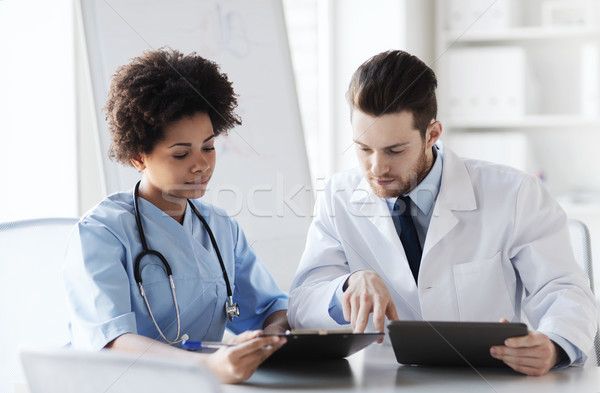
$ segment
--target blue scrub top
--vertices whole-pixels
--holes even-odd
[[[188,205],[181,225],[150,202],[140,197],[138,201],[142,223],[148,247],[163,254],[171,266],[180,313],[181,334],[187,334],[191,340],[221,341],[225,327],[237,334],[250,329],[261,329],[265,318],[275,311],[288,309],[288,296],[280,290],[273,278],[251,248],[238,224],[221,209],[197,200],[193,202],[212,229],[223,259],[233,292],[233,300],[239,304],[241,315],[230,324],[227,320],[224,307],[227,297],[226,286],[218,259],[206,229]],[[136,224],[132,193],[116,193],[107,198],[85,215],[75,227],[67,250],[64,277],[70,313],[70,326],[72,345],[77,348],[97,350],[124,333],[136,333],[162,341],[147,309],[134,276],[135,257],[143,250]],[[177,335],[176,315],[168,278],[158,258],[146,255],[141,262],[143,285],[155,318],[166,337],[172,341]]]

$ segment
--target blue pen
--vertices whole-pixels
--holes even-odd
[[[191,350],[212,349],[217,349],[223,347],[232,346],[235,344],[231,344],[220,342],[202,341],[184,340],[181,342],[182,348]]]

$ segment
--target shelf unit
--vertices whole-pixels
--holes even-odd
[[[600,36],[600,27],[594,26],[574,26],[558,27],[531,26],[527,27],[512,27],[499,31],[479,31],[475,32],[465,31],[443,31],[440,38],[442,42],[451,43],[462,45],[490,43],[509,43],[513,42],[520,44],[527,41],[550,40],[571,40],[594,39]]]
[[[519,129],[556,128],[579,128],[600,129],[600,118],[595,117],[591,118],[577,115],[565,115],[540,114],[536,115],[528,115],[520,117],[490,120],[483,119],[479,120],[475,119],[452,119],[444,122],[444,125],[452,129],[508,129],[512,128]]]
[[[597,192],[600,200],[600,175],[590,173],[590,168],[600,168],[600,155],[595,151],[600,144],[600,17],[600,0],[529,0],[525,2],[517,0],[498,0],[485,9],[476,9],[484,4],[476,0],[436,0],[436,59],[433,64],[438,77],[439,118],[444,126],[444,140],[461,155],[487,159],[478,153],[490,151],[491,147],[464,142],[469,138],[504,149],[513,161],[500,163],[514,164],[514,155],[511,149],[525,152],[520,168],[544,178],[550,191],[556,195]],[[576,14],[585,15],[585,23],[566,25],[548,23],[544,15],[550,7],[567,7]],[[468,145],[471,151],[461,151],[462,145]]]

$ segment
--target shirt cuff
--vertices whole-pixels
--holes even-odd
[[[328,310],[330,317],[337,323],[341,325],[346,325],[351,322],[345,320],[343,314],[342,300],[343,292],[343,287],[348,278],[352,273],[350,273],[338,278],[339,281],[335,291],[331,299]]]
[[[578,348],[562,337],[552,333],[545,333],[549,338],[566,353],[567,357],[566,359],[562,359],[552,368],[558,369],[567,367],[571,365],[583,365],[583,359],[582,352]]]

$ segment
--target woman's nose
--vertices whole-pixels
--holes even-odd
[[[194,163],[194,165],[192,169],[193,172],[203,172],[210,168],[210,163],[207,158],[203,156],[204,155],[200,153],[196,159]]]

